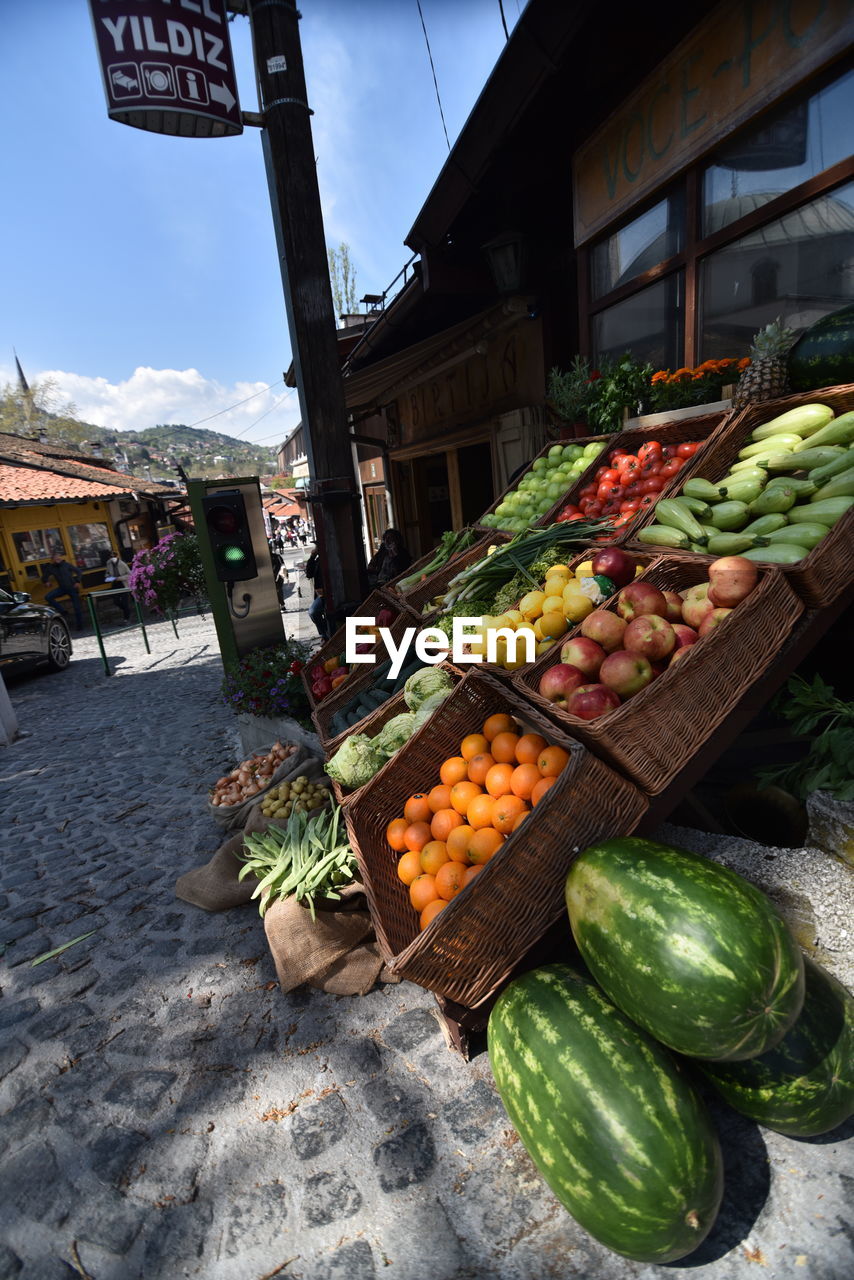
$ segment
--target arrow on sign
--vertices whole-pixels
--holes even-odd
[[[210,96],[212,100],[222,103],[225,107],[227,112],[231,112],[236,102],[236,98],[232,94],[226,84],[220,84],[210,83]]]

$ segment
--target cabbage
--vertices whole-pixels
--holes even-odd
[[[372,740],[374,747],[385,756],[393,755],[409,738],[414,730],[415,716],[413,712],[403,712],[391,718],[375,736]]]
[[[382,766],[386,758],[376,747],[372,739],[362,734],[354,734],[349,736],[325,767],[327,775],[349,789],[355,789],[367,783]]]
[[[425,666],[414,673],[405,682],[403,691],[406,704],[412,711],[416,711],[420,706],[430,695],[440,692],[449,693],[454,685],[447,672],[435,666]]]
[[[427,722],[450,693],[451,689],[445,689],[432,694],[423,701],[414,714],[413,719],[413,733]]]

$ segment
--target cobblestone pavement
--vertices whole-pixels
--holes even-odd
[[[152,627],[150,656],[134,630],[107,638],[116,675],[105,679],[93,638],[78,638],[69,671],[14,679],[8,687],[24,736],[0,753],[3,866],[0,909],[0,1280],[178,1280],[254,1280],[281,1275],[321,1280],[537,1280],[541,1277],[648,1277],[683,1272],[708,1280],[759,1275],[836,1280],[852,1275],[851,1146],[840,1132],[814,1144],[787,1140],[714,1107],[728,1168],[725,1204],[712,1235],[688,1263],[661,1268],[618,1259],[581,1232],[549,1193],[511,1129],[494,1089],[485,1052],[466,1063],[446,1048],[431,995],[410,984],[380,986],[361,1000],[337,998],[304,988],[285,996],[279,990],[255,905],[210,915],[174,898],[176,876],[206,860],[221,838],[204,811],[207,785],[238,758],[233,724],[218,698],[219,658],[211,620],[194,618]],[[33,966],[34,957],[88,933],[55,959]]]

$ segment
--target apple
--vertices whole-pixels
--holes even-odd
[[[618,614],[628,622],[639,616],[654,614],[666,619],[668,606],[664,593],[652,584],[642,580],[637,580],[624,587],[618,595],[616,606]]]
[[[582,622],[580,630],[582,635],[599,644],[607,653],[622,648],[622,638],[628,622],[610,609],[598,609],[587,616]]]
[[[579,686],[571,696],[566,708],[567,713],[585,720],[594,720],[621,705],[619,696],[614,690],[601,683],[592,683]]]
[[[602,645],[583,635],[579,635],[565,642],[560,650],[560,661],[571,665],[578,669],[589,680],[594,680],[597,676],[602,663],[606,656],[606,651]]]
[[[635,563],[630,555],[618,547],[614,546],[607,546],[596,552],[592,560],[592,567],[594,575],[603,575],[611,580],[617,588],[625,587],[635,579]]]
[[[683,622],[694,630],[698,630],[704,619],[715,607],[708,597],[710,584],[706,582],[690,588],[688,593],[683,593],[683,604],[682,608]]]
[[[711,612],[706,615],[699,627],[698,632],[699,637],[703,637],[722,623],[734,610],[728,607],[713,607]]]
[[[666,616],[668,621],[672,622],[682,622],[682,599],[678,592],[670,590],[663,591],[668,607]]]
[[[378,611],[376,619],[376,627],[390,627],[397,617],[397,612],[393,609],[389,607],[384,607]]]
[[[653,669],[649,660],[642,655],[626,650],[619,650],[607,656],[600,669],[600,682],[623,698],[629,698],[650,683],[653,678]]]
[[[624,634],[623,643],[624,650],[640,655],[651,661],[659,661],[669,656],[676,647],[676,638],[671,624],[664,618],[654,614],[640,616],[630,621]]]
[[[693,644],[687,644],[676,649],[671,657],[668,669],[673,667],[677,660],[684,658],[686,654],[692,653],[693,648]]]
[[[733,607],[739,603],[753,591],[758,580],[758,570],[755,564],[745,557],[732,556],[717,559],[709,566],[709,578],[710,584],[709,597],[716,607]]]
[[[539,684],[539,694],[550,702],[565,707],[572,693],[585,682],[586,677],[579,669],[567,663],[561,662],[547,669],[541,678]]]
[[[697,631],[690,627],[682,623],[674,623],[673,628],[676,638],[676,644],[674,654],[679,648],[688,647],[696,643],[699,637]]]

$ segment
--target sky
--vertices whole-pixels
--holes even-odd
[[[282,381],[291,353],[259,128],[248,127],[235,138],[187,139],[146,132],[109,120],[88,0],[0,0],[0,166],[4,190],[0,205],[0,387],[16,381],[15,354],[29,383],[54,382],[56,409],[73,404],[78,418],[115,430],[140,430],[163,423],[197,425],[274,447],[299,420],[298,397]],[[386,290],[412,255],[403,242],[449,153],[417,0],[300,0],[300,30],[327,247],[349,246],[357,297]],[[420,0],[448,134],[453,144],[505,44],[502,13],[511,32],[525,0]],[[229,25],[242,111],[258,110],[248,18],[237,15]]]

